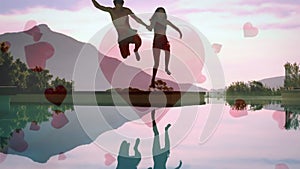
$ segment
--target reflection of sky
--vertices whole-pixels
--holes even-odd
[[[269,110],[249,111],[247,116],[237,119],[230,116],[228,105],[224,110],[224,115],[219,127],[211,139],[204,144],[199,145],[199,138],[210,109],[211,105],[199,106],[199,112],[197,120],[191,131],[179,144],[175,143],[173,138],[181,131],[173,131],[172,127],[179,123],[179,116],[178,112],[172,110],[159,122],[158,127],[159,131],[163,131],[164,126],[170,122],[172,125],[170,132],[172,148],[167,167],[174,167],[178,165],[179,160],[183,160],[183,168],[197,169],[200,168],[209,168],[213,169],[228,168],[232,169],[275,168],[276,164],[284,163],[288,165],[290,169],[296,169],[300,167],[299,150],[300,146],[299,142],[300,136],[299,131],[292,130],[288,131],[279,129],[277,122],[272,119],[273,110]],[[149,153],[151,147],[144,140],[152,136],[152,129],[145,125],[144,126],[140,120],[127,123],[115,130],[106,132],[102,135],[92,144],[84,145],[64,153],[67,157],[66,160],[58,161],[58,156],[54,156],[45,164],[34,163],[29,159],[13,155],[9,155],[4,162],[0,164],[1,168],[7,169],[12,168],[39,168],[41,167],[49,169],[60,168],[70,168],[74,169],[89,168],[115,168],[116,162],[109,167],[104,165],[104,155],[106,152],[97,145],[109,135],[116,132],[133,139],[128,141],[131,143],[131,149],[136,137],[140,137],[142,141],[139,149],[143,155]],[[138,168],[145,168],[152,164],[152,158],[143,158]],[[115,149],[117,152],[122,139],[111,140],[115,145]],[[187,110],[182,113],[189,113]],[[129,153],[133,153],[132,148]]]

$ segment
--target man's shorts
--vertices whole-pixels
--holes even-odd
[[[135,51],[136,53],[141,45],[141,39],[139,35],[137,34],[135,34],[135,35],[122,40],[119,42],[119,46],[122,57],[125,58],[130,55],[129,46],[130,43],[134,43],[135,45],[134,53]]]

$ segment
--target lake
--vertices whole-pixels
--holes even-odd
[[[251,169],[256,168],[275,169],[298,169],[300,165],[300,138],[299,123],[300,105],[283,105],[280,101],[272,100],[245,100],[245,105],[241,107],[236,107],[238,103],[233,100],[209,99],[206,105],[166,108],[113,107],[64,105],[60,106],[29,104],[10,104],[10,112],[0,112],[0,128],[1,142],[0,169],[23,168],[40,168],[55,169],[59,168],[86,169],[109,169],[116,168],[120,146],[124,140],[130,144],[129,153],[132,157],[135,152],[133,148],[137,138],[141,138],[138,149],[141,154],[141,160],[137,168],[144,168],[153,167],[152,152],[154,136],[151,112],[155,112],[155,119],[161,147],[165,147],[165,126],[172,124],[168,131],[170,144],[169,157],[166,164],[167,168],[175,168],[182,161],[182,168],[189,169],[207,168],[212,169]]]

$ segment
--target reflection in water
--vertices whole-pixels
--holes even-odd
[[[170,144],[169,133],[168,131],[171,126],[171,124],[168,124],[165,128],[165,147],[163,148],[161,148],[160,143],[159,133],[157,127],[157,125],[155,119],[155,111],[154,109],[151,113],[153,129],[154,137],[153,143],[152,152],[153,157],[154,165],[153,169],[166,169],[166,164],[169,157],[170,151]],[[178,169],[182,166],[182,162],[180,160],[180,163],[178,167],[175,168]],[[150,169],[152,169],[152,167],[147,168]]]
[[[261,108],[276,110],[278,110],[273,113],[272,118],[278,123],[278,127],[281,129],[291,130],[292,129],[296,130],[299,129],[300,123],[300,116],[299,118],[300,110],[300,105],[295,105],[294,102],[292,103],[282,105],[280,100],[264,100],[252,98],[246,101],[241,99],[231,100],[233,99],[226,99],[227,103],[231,106],[231,108],[229,112],[231,116],[236,117],[240,117],[248,115],[247,108],[247,104],[249,105],[250,109],[250,110],[255,111],[263,109]]]
[[[289,130],[290,129],[299,129],[299,123],[300,119],[299,118],[300,110],[300,106],[285,106],[285,129]]]
[[[289,167],[285,164],[276,164],[275,167],[275,169],[289,169]]]
[[[18,152],[22,152],[26,150],[28,148],[28,144],[24,138],[24,132],[20,129],[16,129],[12,134],[12,135],[9,140],[8,145],[8,147]]]
[[[36,131],[40,130],[40,127],[36,121],[32,121],[30,126],[30,130]]]
[[[60,160],[66,160],[67,158],[67,157],[63,152],[59,154],[58,159],[58,160],[62,161]]]
[[[109,153],[107,153],[103,156],[105,157],[105,161],[104,162],[106,166],[110,166],[112,164],[116,161],[115,157],[114,157]]]
[[[29,131],[38,132],[41,128],[40,124],[44,123],[49,121],[53,115],[59,114],[63,114],[64,118],[61,118],[62,115],[58,115],[54,124],[53,127],[60,128],[66,124],[68,120],[62,111],[73,109],[73,105],[62,105],[58,107],[57,106],[29,104],[25,105],[12,104],[7,111],[0,111],[0,145],[1,159],[5,159],[3,158],[7,155],[3,155],[8,153],[19,154],[27,154],[27,150],[34,145],[29,145],[30,140],[26,140],[26,135],[29,134],[23,130],[29,125]],[[52,109],[56,109],[53,114],[52,114],[48,111]],[[52,120],[56,118],[52,118]]]
[[[119,150],[118,161],[117,169],[136,169],[141,160],[141,154],[138,149],[139,144],[141,139],[137,138],[133,149],[134,149],[134,156],[129,156],[129,151],[130,143],[129,143],[126,141],[125,140],[122,142]]]
[[[67,117],[65,116],[64,112],[63,112],[59,110],[54,110],[52,114],[52,118],[53,118],[51,122],[51,124],[54,128],[59,129],[65,126],[69,121]]]
[[[247,109],[247,105],[245,101],[246,100],[240,99],[236,99],[234,103],[231,107],[231,108],[229,112],[231,116],[236,118],[246,116],[248,115]]]

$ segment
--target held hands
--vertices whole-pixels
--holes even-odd
[[[147,25],[146,24],[146,29],[150,31],[152,31],[152,30],[151,26]]]

